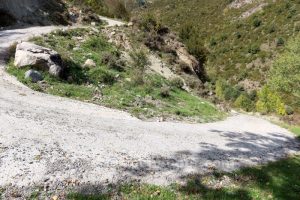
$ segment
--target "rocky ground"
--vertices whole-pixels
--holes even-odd
[[[145,122],[137,119],[126,113],[95,105],[35,92],[24,86],[6,73],[3,58],[5,49],[13,42],[19,40],[25,40],[33,34],[41,34],[52,30],[56,27],[36,27],[34,28],[20,29],[0,32],[0,48],[2,57],[0,68],[0,188],[3,188],[3,197],[8,198],[24,198],[37,187],[51,194],[69,187],[74,187],[80,190],[88,191],[112,183],[135,180],[158,184],[167,184],[177,181],[192,173],[202,173],[214,170],[221,170],[230,171],[241,167],[254,165],[278,159],[299,151],[299,144],[293,135],[288,131],[260,118],[241,114],[235,114],[224,121],[206,124],[195,124],[164,122]],[[111,21],[112,25],[120,22]]]

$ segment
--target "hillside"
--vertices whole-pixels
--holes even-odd
[[[249,95],[254,94],[265,84],[269,78],[269,71],[277,57],[283,52],[288,41],[293,39],[300,32],[300,6],[299,1],[294,0],[270,1],[272,0],[246,1],[238,0],[234,1],[204,0],[162,0],[160,1],[155,1],[141,12],[144,16],[152,15],[176,31],[183,41],[190,49],[191,53],[201,45],[203,49],[203,54],[206,58],[204,61],[206,70],[211,83],[226,82],[226,86],[223,88],[233,87],[241,91],[247,90]],[[226,99],[234,102],[238,96],[233,89],[230,95]],[[296,110],[298,108],[299,97],[293,105]],[[251,101],[255,102],[258,99],[252,98]]]
[[[297,124],[300,120],[300,39],[298,17],[299,1],[231,0],[166,0],[153,2],[142,0],[0,0],[0,199],[39,199],[64,200],[103,199],[149,199],[166,200],[189,199],[235,199],[239,200],[260,199],[300,199],[300,128]],[[238,108],[253,113],[247,115]],[[263,117],[255,112],[268,115]]]
[[[62,24],[66,25],[68,22],[67,12],[66,5],[60,0],[46,0],[48,1],[40,0],[23,0],[21,4],[19,0],[1,0],[0,7],[0,27],[3,26],[13,25],[17,23],[20,24],[20,23],[40,25],[55,24]]]

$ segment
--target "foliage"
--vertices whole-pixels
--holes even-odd
[[[167,98],[170,97],[170,87],[166,86],[163,86],[161,89],[160,94],[163,98]]]
[[[130,16],[130,13],[126,8],[123,1],[119,0],[66,0],[78,6],[80,6],[86,9],[87,10],[91,10],[96,13],[99,14],[111,17],[115,17],[120,18],[127,20],[129,20]]]
[[[162,26],[162,25],[157,19],[154,15],[149,14],[144,16],[143,16],[140,22],[139,21],[139,26],[141,29],[141,30],[149,32],[153,31],[157,32]]]
[[[243,78],[248,80],[257,81],[263,84],[266,78],[266,73],[270,68],[273,62],[265,62],[254,67],[250,70],[246,66],[256,60],[274,59],[274,55],[281,52],[282,42],[299,32],[299,15],[295,14],[300,8],[300,4],[295,0],[288,0],[276,1],[266,0],[267,4],[263,9],[248,17],[240,17],[244,14],[260,5],[262,1],[255,1],[251,4],[237,9],[227,7],[232,1],[228,0],[224,1],[216,0],[163,0],[159,1],[155,1],[146,9],[141,11],[143,15],[153,15],[160,19],[163,23],[175,30],[186,45],[190,48],[190,52],[200,55],[200,60],[203,52],[205,57],[205,69],[210,79],[226,79],[234,85],[241,81],[237,76],[244,71],[247,72]],[[270,44],[277,41],[281,45],[274,47]],[[265,49],[259,49],[262,45],[268,47]],[[207,51],[202,52],[201,48]],[[237,64],[241,67],[236,68]],[[200,48],[199,51],[194,49]]]
[[[258,93],[258,100],[256,104],[256,110],[262,113],[276,113],[280,115],[284,115],[286,114],[285,107],[284,103],[282,102],[281,98],[278,94],[278,93],[272,90],[267,86],[264,86]]]
[[[130,52],[130,56],[132,60],[132,64],[135,69],[133,79],[135,84],[140,85],[140,84],[144,84],[144,79],[146,67],[149,65],[148,56],[147,58],[146,52],[140,49],[141,50],[137,50]]]
[[[187,118],[199,122],[213,121],[221,118],[225,115],[220,112],[212,105],[208,102],[181,89],[174,87],[174,83],[165,79],[161,76],[152,72],[146,70],[149,63],[147,52],[139,49],[130,53],[131,58],[124,62],[118,49],[110,43],[106,41],[100,32],[89,35],[91,29],[74,29],[65,31],[55,31],[42,37],[33,38],[32,41],[39,45],[54,49],[62,55],[65,68],[63,79],[52,78],[47,72],[42,72],[45,78],[43,84],[27,82],[24,78],[24,72],[30,68],[23,69],[19,69],[13,66],[13,61],[9,65],[8,72],[14,75],[21,81],[32,89],[47,93],[91,102],[109,107],[125,110],[140,118],[149,118],[161,116],[170,117],[177,119]],[[91,59],[96,63],[96,67],[88,68],[82,67],[87,59]],[[82,37],[85,39],[78,42],[77,37]],[[162,91],[163,86],[169,89],[165,91]],[[81,47],[74,49],[78,44],[79,43]]]
[[[251,99],[247,94],[242,94],[235,100],[234,105],[236,107],[241,108],[246,111],[249,112],[254,110],[255,106],[254,102]]]
[[[178,77],[174,78],[170,81],[171,86],[176,87],[174,88],[182,89],[184,86],[184,82],[182,78]]]
[[[239,97],[240,93],[240,92],[237,88],[232,86],[226,82],[227,81],[221,79],[216,82],[216,86],[215,89],[216,95],[219,99],[225,101],[223,100],[230,101],[235,101],[235,99]]]
[[[292,94],[293,95],[299,98],[300,98],[300,36],[299,34],[296,38],[290,41],[289,42],[284,53],[281,55],[279,57],[275,62],[270,72],[270,76],[269,85],[275,90],[279,92]]]

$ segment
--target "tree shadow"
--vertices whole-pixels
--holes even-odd
[[[206,143],[199,143],[200,150],[194,152],[185,150],[177,152],[168,157],[157,156],[153,156],[150,161],[144,161],[134,166],[119,166],[119,182],[111,188],[118,188],[123,184],[137,181],[150,180],[157,175],[176,174],[183,184],[176,188],[176,191],[185,195],[192,195],[197,198],[204,199],[253,199],[253,187],[259,195],[266,195],[272,199],[299,199],[300,195],[300,158],[291,159],[293,158],[280,159],[287,156],[290,150],[295,151],[299,151],[299,140],[277,133],[270,133],[266,135],[261,135],[249,132],[237,133],[239,132],[225,132],[218,130],[210,130],[220,134],[227,139],[227,142],[222,148],[212,144]],[[108,192],[91,192],[90,189],[94,187],[88,185],[77,192],[73,199],[103,199],[111,199],[112,195]],[[258,164],[264,164],[270,161],[279,160],[259,167],[246,167]],[[214,182],[212,185],[206,182],[208,180]],[[239,186],[231,188],[232,185]],[[100,194],[105,196],[94,196]],[[156,199],[165,199],[163,198],[157,197]],[[189,173],[190,168],[194,169]],[[91,196],[86,194],[95,194]],[[225,180],[229,180],[228,184]]]

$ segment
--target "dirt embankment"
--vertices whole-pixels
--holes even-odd
[[[67,10],[65,5],[62,1],[58,0],[46,0],[48,1],[42,0],[0,0],[0,26],[7,26],[16,24],[16,23],[45,25],[50,24],[68,24],[68,17]]]

